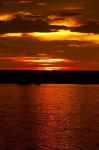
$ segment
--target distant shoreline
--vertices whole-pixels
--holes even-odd
[[[0,84],[99,84],[99,71],[71,71],[73,70],[69,71],[40,71],[32,70],[34,71],[28,70],[29,71],[25,70],[0,70]]]

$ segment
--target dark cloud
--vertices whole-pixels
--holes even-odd
[[[1,2],[0,2],[3,6],[2,10],[0,10],[0,12],[10,12],[14,13],[12,12],[25,11],[29,11],[33,13],[34,14],[41,14],[45,15],[49,14],[48,15],[52,14],[53,10],[58,10],[63,9],[68,6],[68,4],[72,3],[73,0],[65,1],[67,0],[56,1],[58,0],[43,0],[43,2],[40,1],[42,0],[1,0]],[[41,5],[38,5],[39,4]]]
[[[0,3],[1,4],[3,5],[3,10],[2,8],[3,13],[5,11],[13,12],[17,11],[28,10],[34,13],[36,12],[37,13],[47,14],[48,12],[51,13],[52,13],[53,10],[66,9],[67,7],[71,7],[71,10],[73,10],[73,8],[78,8],[76,9],[83,7],[86,9],[83,13],[85,14],[85,13],[89,12],[93,14],[94,15],[99,16],[98,10],[99,2],[98,0],[91,1],[89,0],[62,0],[58,1],[60,0],[43,0],[43,2],[40,0],[1,0]],[[38,5],[38,3],[44,4],[46,5]]]
[[[75,27],[71,29],[72,31],[76,32],[89,33],[99,33],[99,23],[94,21],[89,21],[89,22],[78,27]]]
[[[20,16],[18,16],[12,20],[8,21],[0,21],[0,33],[7,33],[12,32],[10,33],[17,32],[27,32],[42,31],[40,32],[44,31],[46,31],[44,32],[48,31],[49,26],[47,22],[43,21],[44,20],[36,19],[35,21],[25,20],[20,17]]]
[[[67,28],[63,26],[51,25],[48,24],[47,21],[40,19],[27,20],[23,19],[18,15],[17,14],[16,18],[12,19],[13,20],[4,21],[0,21],[0,32],[1,34],[8,33],[13,33],[24,32],[22,33],[31,32],[48,32],[55,31],[61,29],[65,29]]]
[[[74,17],[82,15],[78,12],[62,12],[60,15],[60,16],[65,17],[71,16]]]
[[[25,18],[30,19],[42,19],[42,15],[34,15],[30,14],[32,15],[24,15]]]

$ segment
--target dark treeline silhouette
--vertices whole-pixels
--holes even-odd
[[[17,71],[13,70],[1,70],[0,73],[0,83],[4,83],[4,84],[8,83],[25,84],[41,84],[54,83],[61,84],[59,83],[66,84],[64,83],[75,84],[99,84],[99,71],[36,71],[32,70],[34,71],[28,70],[29,71],[23,70],[18,70],[20,71],[16,70]]]

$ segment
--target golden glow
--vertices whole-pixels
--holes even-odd
[[[49,67],[39,67],[39,70],[51,71],[58,70],[69,70],[71,68],[69,67],[51,67],[47,66]],[[38,69],[37,67],[36,70]]]
[[[0,21],[8,21],[13,19],[17,16],[16,15],[24,16],[31,15],[31,13],[27,11],[20,11],[16,13],[2,14],[0,14]],[[26,1],[20,1],[23,2],[28,2]]]
[[[42,63],[40,64],[44,63],[45,65],[45,63],[50,64],[62,62],[67,62],[67,63],[71,62],[71,60],[65,59],[55,58],[41,57],[19,57],[21,58],[17,58],[16,61],[19,61],[29,63]]]
[[[7,33],[5,34],[0,35],[3,37],[22,37],[23,33]]]
[[[77,40],[75,41],[91,42],[95,44],[99,44],[99,34],[89,33],[71,32],[73,31],[67,30],[60,30],[56,32],[48,32],[42,33],[38,32],[30,33],[26,34],[30,36],[30,37],[34,37],[41,41],[48,41],[61,40],[59,41],[68,40],[73,41]]]
[[[14,18],[13,14],[0,14],[0,21],[5,21],[12,20]]]
[[[60,70],[58,71],[69,70],[80,70],[80,68],[74,67],[52,67],[46,66],[48,67],[34,67],[30,69],[34,70],[38,70],[51,71],[57,71]]]
[[[53,70],[58,70],[58,68],[56,67],[43,67],[44,70],[52,71]]]
[[[39,32],[29,33],[27,34],[28,36],[37,38],[41,41],[47,41],[60,40],[66,40],[66,36],[69,36],[70,35],[70,31],[68,30],[64,31],[66,30],[60,30],[56,32]]]
[[[66,70],[70,68],[71,67],[58,67],[60,66],[64,63],[69,64],[67,63],[71,64],[75,62],[73,60],[65,59],[55,58],[51,58],[45,57],[47,58],[43,57],[31,57],[15,56],[0,56],[0,60],[9,60],[9,61],[21,63],[21,66],[23,63],[23,65],[27,64],[28,66],[27,71],[28,69],[35,70],[46,70],[50,71],[55,70]],[[27,67],[23,68],[24,69]]]
[[[40,41],[57,41],[55,40],[63,41],[67,40],[72,41],[89,42],[91,42],[93,44],[97,44],[95,45],[99,44],[99,34],[89,33],[71,32],[73,31],[67,30],[60,30],[56,32],[39,32],[23,33],[8,33],[0,35],[0,36],[5,38],[8,37],[26,37],[35,38]]]
[[[59,19],[55,20],[54,21],[54,16],[52,16],[52,21],[49,23],[52,25],[64,26],[71,27],[75,26],[79,26],[80,24],[79,25],[75,18],[71,17],[67,17],[66,19],[62,20],[57,20]]]

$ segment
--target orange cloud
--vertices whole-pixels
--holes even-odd
[[[55,57],[57,58],[53,57],[55,58],[47,56],[45,57],[41,56],[43,57],[36,57],[38,56],[33,57],[19,56],[0,56],[0,60],[8,60],[13,62],[17,62],[25,65],[26,64],[34,66],[39,66],[47,68],[47,67],[51,68],[49,69],[52,70],[53,66],[55,71],[55,66],[57,66],[57,67],[64,63],[69,64],[74,63],[74,61],[69,59],[65,59],[59,58]]]
[[[0,21],[8,21],[13,19],[17,16],[16,15],[24,16],[31,15],[31,13],[27,11],[20,11],[16,13],[12,13],[0,14]]]
[[[69,30],[60,30],[56,32],[48,32],[44,33],[38,32],[30,33],[26,34],[30,36],[30,37],[34,37],[39,39],[37,40],[44,41],[53,41],[57,40],[64,41],[62,40],[66,41],[64,40],[74,41],[76,40],[77,41],[90,42],[95,44],[99,44],[99,34],[89,33],[85,33],[73,32]]]
[[[55,63],[64,62],[70,63],[72,61],[68,59],[55,58],[45,57],[20,57],[18,58],[17,58],[14,60],[28,63],[46,63],[51,64]]]
[[[79,23],[78,25],[78,23],[74,18],[70,17],[69,17],[63,20],[54,20],[50,22],[50,25],[65,26],[68,27],[76,27],[80,25]]]
[[[14,17],[14,15],[12,14],[0,14],[0,21],[5,21],[12,20]]]
[[[22,37],[23,33],[5,33],[7,34],[2,34],[1,37]]]
[[[6,38],[7,37],[19,37],[17,38],[26,37],[33,38],[40,41],[72,41],[85,42],[89,42],[93,44],[94,44],[94,46],[99,44],[99,34],[89,33],[71,32],[73,31],[67,30],[60,30],[56,32],[37,32],[21,33],[12,33],[2,34],[0,37]]]
[[[69,16],[69,14],[71,14],[71,13],[63,13],[63,14],[62,13],[60,17],[55,15],[50,15],[50,16],[48,16],[48,20],[50,25],[57,25],[57,26],[76,27],[79,26],[81,24],[77,21],[77,19],[74,17],[73,16]],[[65,16],[66,14],[67,16]],[[72,14],[73,15],[73,13]],[[63,15],[63,16],[62,16]]]

